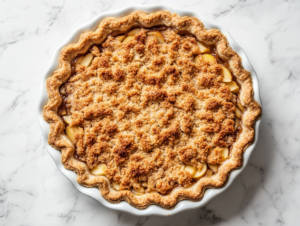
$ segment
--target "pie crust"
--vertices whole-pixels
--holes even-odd
[[[78,42],[74,44],[70,44],[62,49],[59,60],[59,68],[48,79],[46,84],[49,97],[48,101],[44,109],[43,116],[50,126],[50,131],[48,139],[48,143],[62,153],[61,160],[65,168],[73,171],[77,173],[77,181],[82,185],[88,187],[97,187],[100,189],[102,196],[110,202],[117,203],[124,200],[136,208],[143,209],[152,204],[158,205],[168,209],[172,208],[181,200],[186,199],[196,201],[202,198],[207,188],[217,188],[225,185],[231,171],[242,166],[243,162],[243,153],[246,149],[254,141],[254,129],[255,123],[261,115],[261,106],[253,99],[253,89],[252,85],[251,74],[243,68],[241,58],[230,47],[225,36],[218,30],[214,29],[210,30],[206,30],[202,23],[196,18],[192,17],[181,17],[166,11],[160,11],[148,14],[141,11],[137,11],[121,18],[107,18],[101,21],[98,27],[95,31],[88,31],[81,34]],[[240,86],[239,101],[245,108],[242,119],[242,130],[238,135],[231,148],[230,153],[230,158],[220,165],[217,173],[210,177],[202,177],[189,187],[179,187],[174,189],[168,193],[162,194],[158,192],[149,192],[142,195],[137,195],[133,192],[129,190],[123,190],[117,191],[111,188],[109,180],[105,177],[92,175],[90,170],[87,164],[75,157],[75,148],[65,134],[65,124],[58,112],[59,108],[62,103],[62,98],[59,90],[61,85],[67,82],[72,73],[72,63],[74,59],[80,55],[87,53],[90,48],[94,45],[100,45],[106,40],[109,35],[117,33],[123,34],[136,27],[150,28],[156,26],[164,26],[173,28],[180,32],[187,32],[195,37],[200,42],[208,46],[214,46],[220,59],[227,63],[229,68]]]

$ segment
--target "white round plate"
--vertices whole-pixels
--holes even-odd
[[[58,61],[61,49],[68,44],[77,42],[81,33],[88,30],[95,30],[102,19],[109,17],[120,17],[135,11],[140,10],[149,13],[162,10],[167,10],[173,13],[176,13],[181,16],[197,17],[204,24],[207,29],[219,29],[227,38],[232,49],[237,52],[242,59],[242,62],[245,69],[251,72],[252,77],[255,100],[260,104],[258,79],[256,74],[247,57],[242,49],[232,38],[228,32],[216,24],[209,22],[201,15],[195,12],[181,10],[162,5],[156,6],[139,6],[132,6],[119,10],[100,14],[92,20],[79,28],[56,50],[48,69],[42,77],[41,86],[41,92],[38,110],[38,117],[40,125],[42,129],[45,145],[47,150],[54,160],[58,168],[73,184],[80,192],[97,200],[103,205],[109,208],[141,216],[158,215],[167,216],[175,214],[188,209],[198,208],[204,206],[214,197],[223,192],[226,188],[230,186],[233,181],[241,171],[245,168],[257,142],[260,122],[260,120],[257,121],[255,127],[255,139],[252,145],[248,147],[244,154],[244,165],[239,169],[231,172],[229,179],[225,186],[222,188],[206,190],[204,196],[200,201],[194,202],[186,200],[179,202],[173,209],[168,210],[155,205],[152,205],[143,210],[137,209],[124,201],[116,204],[111,203],[104,199],[101,195],[98,188],[87,188],[77,183],[76,174],[72,171],[66,170],[61,162],[61,152],[53,148],[48,143],[49,125],[42,117],[43,110],[48,98],[48,94],[46,88],[46,80],[58,67]]]

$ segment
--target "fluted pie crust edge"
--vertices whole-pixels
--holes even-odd
[[[253,99],[253,90],[251,74],[243,68],[241,59],[236,52],[231,49],[225,36],[218,29],[206,30],[203,24],[197,18],[191,17],[181,17],[176,14],[172,14],[167,11],[160,11],[148,14],[141,11],[137,11],[121,18],[115,18],[109,17],[101,21],[98,27],[95,31],[88,31],[81,34],[78,42],[74,44],[70,44],[63,48],[60,54],[59,63],[59,68],[47,80],[47,89],[49,98],[43,112],[43,116],[50,126],[50,131],[48,139],[49,144],[62,153],[61,160],[65,168],[73,171],[77,173],[77,182],[86,187],[98,187],[103,197],[110,202],[117,203],[124,200],[136,208],[143,209],[152,204],[158,205],[167,209],[173,208],[180,201],[186,199],[196,201],[202,198],[207,188],[218,188],[225,185],[231,171],[241,167],[243,163],[243,153],[246,149],[254,140],[254,127],[261,114],[261,106]],[[187,31],[195,36],[197,40],[207,45],[215,45],[219,56],[222,60],[227,61],[232,73],[236,78],[241,87],[239,98],[241,102],[246,108],[242,120],[243,128],[237,139],[233,145],[231,152],[231,157],[221,165],[217,174],[210,178],[204,177],[199,180],[190,188],[180,188],[174,189],[169,195],[161,195],[158,193],[147,193],[141,196],[138,196],[128,190],[116,191],[110,188],[109,181],[104,176],[96,177],[91,174],[86,164],[78,160],[74,156],[75,148],[69,141],[64,132],[65,125],[58,113],[58,109],[62,102],[62,100],[59,90],[60,86],[67,81],[71,74],[71,61],[79,55],[87,52],[91,46],[101,44],[109,34],[116,32],[125,32],[129,30],[133,27],[140,26],[147,28],[161,25],[172,27],[180,31]]]

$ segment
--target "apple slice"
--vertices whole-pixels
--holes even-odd
[[[237,118],[241,118],[242,114],[242,113],[238,107],[235,107],[235,114]]]
[[[235,120],[235,122],[234,129],[237,130],[240,125],[240,121],[237,117]]]
[[[158,43],[163,44],[165,41],[163,37],[159,31],[149,31],[151,32],[147,32],[147,33],[148,36],[152,36],[156,37],[156,38],[158,42]]]
[[[66,134],[70,141],[74,144],[76,143],[75,135],[76,135],[79,129],[79,127],[77,126],[67,126],[66,129]]]
[[[117,36],[116,39],[121,42],[124,40],[125,36],[126,35],[119,35],[121,36]]]
[[[91,171],[92,174],[96,176],[104,176],[106,175],[106,171],[107,167],[106,164],[101,164],[99,165],[93,169]]]
[[[208,164],[208,167],[215,173],[217,173],[218,169],[218,164]]]
[[[71,116],[63,116],[64,121],[68,124],[71,124]]]
[[[127,36],[123,41],[123,43],[127,42],[133,39],[135,37],[133,36]]]
[[[76,66],[79,65],[84,57],[85,56],[81,56],[77,58],[74,63],[74,68],[78,67]]]
[[[223,80],[221,81],[226,82],[231,82],[232,81],[232,77],[231,73],[228,68],[227,68],[223,66],[222,68]]]
[[[207,169],[207,164],[205,163],[201,165],[203,165],[203,166],[201,170],[197,170],[193,177],[193,178],[197,178],[197,179],[201,177],[206,173]]]
[[[185,171],[189,172],[193,178],[193,176],[194,176],[196,172],[196,168],[194,166],[188,165],[185,167]]]
[[[115,190],[119,191],[120,189],[120,184],[114,181],[112,182],[112,186]]]
[[[204,60],[206,60],[209,64],[213,64],[216,63],[216,59],[210,54],[203,54],[202,56]]]
[[[214,57],[210,54],[205,54],[201,55],[197,55],[195,58],[195,62],[200,61],[204,59],[205,60],[211,64],[215,63],[216,61]]]
[[[135,28],[137,29],[134,29],[127,33],[129,34],[126,35],[130,36],[134,36],[140,32],[140,28]]]
[[[142,185],[142,187],[148,187],[148,183],[147,182],[143,182]]]
[[[245,109],[240,102],[237,102],[237,104],[238,108],[242,111],[246,110]]]
[[[65,86],[63,84],[60,88],[60,93],[64,95],[65,94],[66,94]]]
[[[210,53],[210,49],[203,45],[199,42],[197,42],[199,48],[201,53],[203,54],[204,53]]]
[[[61,110],[59,110],[59,115],[61,115],[62,116],[67,114],[66,109],[64,108]]]
[[[224,148],[222,151],[222,160],[224,161],[228,158],[229,154],[229,149],[228,148]]]
[[[141,187],[137,189],[134,189],[134,191],[137,195],[141,195],[145,193],[145,189],[142,187]]]
[[[229,82],[226,82],[225,85],[227,85],[230,89],[231,92],[237,94],[239,92],[239,88],[237,84],[233,81]]]
[[[80,65],[82,65],[86,67],[88,67],[91,63],[94,57],[91,53],[87,53],[89,54],[85,55],[85,57],[81,60]]]

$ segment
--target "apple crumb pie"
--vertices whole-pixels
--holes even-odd
[[[179,16],[166,11],[160,11],[149,14],[138,11],[121,18],[107,18],[102,21],[96,31],[84,32],[77,43],[68,45],[62,49],[59,60],[59,67],[47,81],[49,99],[44,109],[44,118],[50,125],[49,144],[61,151],[63,166],[77,173],[77,179],[80,184],[87,187],[98,187],[104,197],[111,202],[125,201],[138,208],[145,208],[152,203],[166,208],[173,208],[179,200],[200,200],[207,188],[224,186],[231,171],[240,167],[243,162],[243,152],[253,142],[255,121],[261,116],[261,109],[258,103],[254,100],[251,74],[243,68],[240,57],[229,46],[226,38],[218,29],[207,30],[197,18]]]

